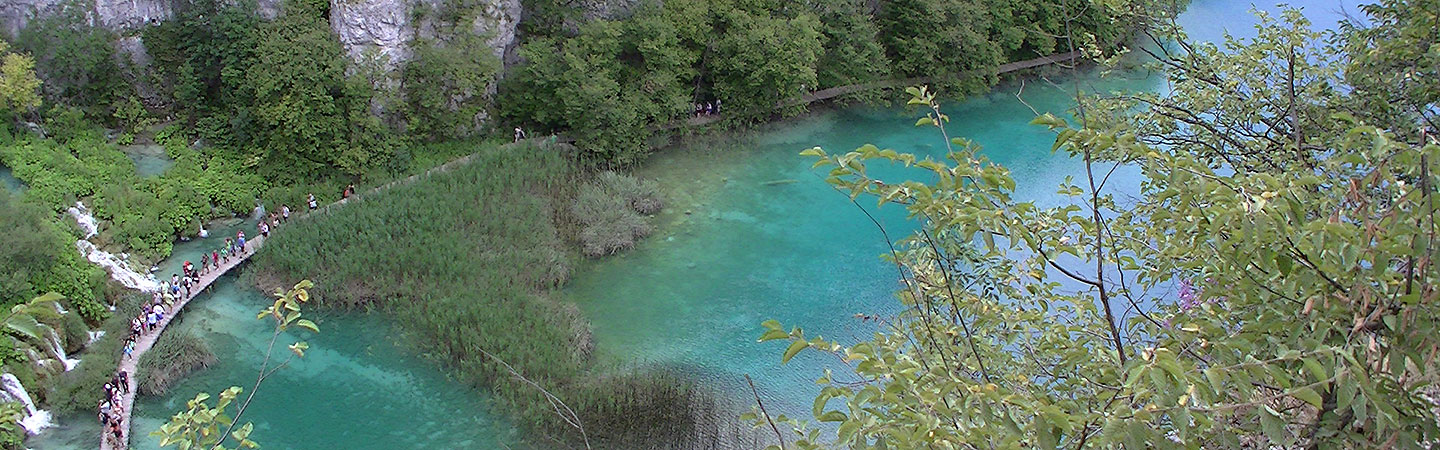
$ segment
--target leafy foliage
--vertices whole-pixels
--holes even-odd
[[[51,12],[34,19],[18,35],[16,45],[34,57],[35,69],[40,79],[44,80],[44,96],[52,106],[65,105],[79,109],[86,119],[100,123],[108,123],[111,118],[112,105],[125,93],[131,91],[113,45],[118,36],[104,28],[90,25],[85,14],[89,9],[88,3],[76,1],[65,1]]]
[[[476,15],[484,14],[484,7],[479,5],[458,5],[448,2],[440,5],[439,10],[430,12],[438,16],[434,22],[442,29],[435,32],[440,38],[420,38],[412,42],[413,57],[403,68],[404,91],[407,102],[407,124],[411,133],[432,140],[459,138],[472,135],[477,125],[477,117],[484,113],[490,96],[488,92],[500,67],[500,62],[488,45],[489,36],[476,34],[472,30]]]
[[[1016,185],[1008,170],[984,159],[976,145],[956,137],[944,162],[867,146],[839,155],[816,148],[803,152],[830,170],[827,181],[855,198],[863,195],[904,207],[922,223],[921,231],[897,243],[892,257],[905,286],[897,295],[908,308],[873,339],[846,346],[770,320],[760,340],[788,341],[782,362],[807,349],[836,354],[854,370],[824,373],[813,413],[818,420],[833,423],[837,445],[901,447],[1152,447],[1161,444],[1189,448],[1422,446],[1440,436],[1433,403],[1421,393],[1434,383],[1440,272],[1433,263],[1440,143],[1407,130],[1379,128],[1359,117],[1392,117],[1389,110],[1348,112],[1357,101],[1419,89],[1420,117],[1433,112],[1433,93],[1417,86],[1378,94],[1365,85],[1344,84],[1335,74],[1371,79],[1366,64],[1322,44],[1294,9],[1280,23],[1263,18],[1257,39],[1225,42],[1225,50],[1187,43],[1182,53],[1156,55],[1171,71],[1171,96],[1128,94],[1086,99],[1075,112],[1077,123],[1046,113],[1034,121],[1058,133],[1054,147],[1086,162],[1087,182],[1059,186],[1073,201],[1052,208],[1011,199]],[[1145,176],[1137,194],[1122,197],[1104,189],[1104,173],[1120,166],[1136,167]],[[866,173],[874,163],[920,168],[932,182],[883,182]],[[910,89],[911,103],[929,109],[916,125],[943,129],[948,120],[928,89]],[[784,419],[798,448],[816,448],[820,432],[792,419]],[[1372,14],[1417,13],[1399,0]],[[1139,314],[1124,322],[1112,311],[1127,305]],[[1381,36],[1406,23],[1380,19]],[[766,425],[774,419],[759,411],[747,417]],[[1353,28],[1329,42],[1349,43]]]
[[[9,44],[0,39],[0,112],[12,114],[27,112],[39,106],[41,102],[39,95],[39,89],[41,84],[34,71],[35,61],[28,55],[9,51]]]
[[[63,363],[64,346],[55,328],[62,325],[64,318],[60,304],[64,297],[60,294],[52,292],[13,306],[0,322],[11,348],[26,350],[30,364],[53,367]],[[53,361],[43,361],[48,358]]]
[[[525,26],[536,33],[519,50],[523,65],[501,85],[500,115],[533,130],[564,133],[601,162],[624,165],[637,161],[655,129],[685,118],[697,103],[721,101],[723,118],[750,121],[803,112],[800,96],[812,90],[880,81],[890,76],[932,75],[946,77],[972,70],[982,76],[966,78],[968,88],[986,87],[995,79],[984,72],[1006,61],[1061,51],[1055,35],[1064,33],[1067,11],[1084,10],[1073,22],[1076,33],[1089,32],[1105,42],[1115,42],[1122,26],[1108,20],[1117,13],[1106,7],[1084,8],[1066,3],[953,0],[904,0],[882,3],[878,15],[869,2],[846,0],[803,4],[742,0],[641,2],[627,19],[580,21],[579,7],[572,2],[530,1],[547,12],[544,18],[527,17]]]
[[[182,450],[197,449],[224,450],[226,442],[233,439],[236,443],[234,448],[259,448],[258,444],[249,438],[254,429],[253,423],[238,424],[255,393],[266,378],[287,365],[296,357],[303,358],[308,345],[305,341],[296,342],[287,346],[291,354],[274,366],[270,365],[275,342],[281,334],[292,327],[318,333],[319,329],[312,321],[302,318],[302,305],[310,300],[309,290],[315,285],[309,280],[303,280],[287,290],[276,289],[274,303],[259,312],[257,319],[274,319],[275,326],[264,362],[261,366],[256,382],[249,395],[236,404],[243,389],[237,386],[232,386],[219,393],[217,403],[212,407],[207,403],[211,396],[206,393],[198,393],[195,398],[187,402],[187,409],[176,414],[166,423],[150,435],[161,438],[160,447],[175,445]],[[234,412],[229,410],[233,404]]]
[[[87,320],[97,322],[103,317],[105,309],[102,302],[103,272],[82,259],[73,244],[74,238],[52,221],[47,209],[24,201],[14,194],[0,193],[0,228],[6,230],[5,245],[0,246],[0,305],[6,308],[24,302],[48,292],[56,292],[66,297],[72,306]]]

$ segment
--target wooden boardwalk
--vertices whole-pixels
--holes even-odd
[[[127,449],[131,436],[131,415],[138,384],[136,369],[140,358],[153,346],[165,329],[188,303],[205,292],[209,286],[221,277],[244,262],[258,250],[263,243],[265,237],[256,235],[253,240],[247,239],[246,248],[237,258],[233,256],[215,269],[210,270],[201,275],[199,284],[192,286],[191,295],[179,298],[167,309],[163,318],[153,330],[142,333],[137,340],[132,356],[122,356],[117,370],[128,373],[125,389],[121,396],[120,406],[122,435],[118,441],[106,430],[102,430],[100,450]]]
[[[192,287],[192,295],[186,298],[179,299],[166,311],[166,315],[154,330],[144,333],[136,342],[136,346],[132,356],[128,357],[123,356],[117,370],[128,372],[128,384],[121,398],[121,427],[123,434],[118,443],[107,432],[102,430],[100,450],[115,450],[128,448],[131,436],[131,414],[138,384],[136,369],[141,356],[152,347],[166,328],[191,300],[203,294],[218,279],[247,260],[257,252],[263,243],[264,237],[257,234],[253,240],[247,239],[247,249],[238,257],[234,257],[202,275],[198,288]],[[312,212],[292,216],[291,220],[299,220],[326,213],[349,202],[396,186],[410,183],[435,173],[447,171],[472,161],[479,153],[475,153],[457,158],[446,163],[408,177],[395,180],[355,194],[347,199],[342,199],[325,205]],[[276,232],[286,227],[283,225],[271,231]]]

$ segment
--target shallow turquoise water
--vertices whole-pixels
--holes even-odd
[[[761,321],[772,318],[833,339],[852,341],[868,337],[876,329],[851,317],[856,313],[888,314],[899,308],[891,295],[897,280],[895,269],[878,258],[887,249],[880,231],[845,197],[832,191],[809,167],[812,160],[798,156],[800,149],[818,145],[836,153],[867,143],[931,156],[943,153],[944,140],[930,129],[913,128],[915,114],[899,109],[847,108],[770,126],[738,139],[715,138],[657,155],[641,174],[661,180],[669,206],[657,219],[657,233],[632,252],[582,267],[566,292],[593,323],[601,355],[618,364],[658,364],[687,371],[738,395],[744,374],[752,374],[771,409],[807,417],[819,369],[836,364],[814,354],[805,354],[780,367],[781,344],[755,344]],[[264,385],[247,419],[257,423],[256,438],[269,448],[495,448],[517,440],[514,428],[489,410],[487,396],[447,379],[436,365],[417,359],[388,337],[393,333],[383,316],[320,313],[317,321],[325,332],[310,339],[311,353]],[[986,147],[985,155],[1011,168],[1018,183],[1018,198],[1054,204],[1056,183],[1083,168],[1077,161],[1049,152],[1052,134],[1028,123],[1034,114],[1016,95],[1041,112],[1063,113],[1071,104],[1067,76],[1043,80],[1004,84],[990,95],[947,104],[951,135],[969,137]],[[207,339],[223,361],[173,387],[170,396],[139,402],[136,434],[146,434],[197,392],[215,392],[234,384],[251,385],[269,332],[253,315],[268,298],[231,280],[219,282],[211,295],[193,303],[176,329],[191,329]],[[1249,2],[1238,0],[1195,0],[1181,23],[1198,38],[1216,39],[1225,26],[1249,24]],[[34,448],[94,448],[98,429],[90,414],[61,418],[62,426],[26,443]],[[1083,90],[1164,89],[1158,79],[1145,73],[1118,79],[1082,78]],[[167,275],[234,230],[214,229],[211,239],[180,244],[160,273]],[[895,240],[912,229],[898,207],[875,208],[874,201],[862,201]],[[1307,10],[1321,23],[1333,23],[1341,3],[1309,0]],[[892,168],[877,172],[894,180],[908,173]],[[1115,183],[1134,183],[1134,174],[1123,174]],[[153,448],[153,442],[142,438],[136,448]],[[1254,34],[1245,28],[1231,28],[1238,34]],[[253,223],[240,224],[253,236]]]
[[[889,250],[881,232],[848,197],[831,189],[810,167],[814,159],[798,156],[799,150],[818,145],[832,153],[848,151],[866,143],[943,159],[945,140],[932,128],[912,128],[916,115],[903,109],[851,108],[814,115],[724,146],[722,157],[705,158],[714,148],[680,151],[659,156],[643,173],[659,179],[670,202],[667,213],[657,218],[660,232],[629,253],[582,269],[568,289],[569,299],[579,304],[592,322],[600,351],[616,360],[648,362],[692,371],[738,393],[746,374],[752,375],[770,407],[794,414],[808,414],[822,367],[835,367],[835,358],[806,352],[781,368],[782,343],[756,344],[761,322],[771,318],[806,329],[807,333],[847,342],[868,338],[878,329],[853,317],[856,313],[889,316],[900,307],[891,294],[899,284],[896,268],[878,258]],[[1083,174],[1079,161],[1049,152],[1055,136],[1042,127],[1027,125],[1034,114],[1015,97],[1020,83],[1003,84],[995,93],[943,107],[953,120],[947,131],[976,140],[988,157],[1010,168],[1018,184],[1016,197],[1050,203],[1065,201],[1052,194],[1065,175]],[[1070,104],[1068,89],[1029,81],[1020,96],[1035,109],[1063,115]],[[858,202],[881,222],[892,241],[905,237],[914,228],[899,207],[877,207],[873,198]],[[1153,88],[1154,78],[1083,80],[1089,89]],[[891,167],[870,170],[884,180],[927,179],[921,172]],[[1123,174],[1111,182],[1133,183],[1134,175]]]
[[[8,167],[0,166],[0,187],[11,192],[18,192],[24,188],[24,183],[14,176],[12,170]]]
[[[492,413],[487,395],[448,379],[440,367],[412,355],[413,351],[392,339],[394,332],[386,318],[367,314],[309,313],[323,333],[304,337],[311,346],[305,358],[296,360],[265,382],[244,418],[256,423],[254,438],[269,449],[297,449],[496,448],[518,441],[513,427],[500,416]],[[141,398],[136,404],[134,448],[157,448],[158,441],[147,436],[198,392],[216,393],[235,384],[248,390],[252,387],[273,327],[255,318],[255,313],[271,301],[269,297],[228,276],[212,286],[210,293],[191,302],[178,323],[172,324],[166,332],[191,331],[205,339],[219,358],[219,363],[178,383],[162,398]],[[33,448],[94,448],[98,441],[98,428],[91,413],[60,418],[61,426],[27,442]],[[167,277],[186,259],[199,263],[200,252],[216,246],[239,227],[254,236],[254,222],[247,221],[237,226],[212,228],[210,238],[176,244],[174,256],[163,264],[159,273]],[[275,356],[282,358],[289,354],[282,346],[297,340],[295,336],[281,336]]]

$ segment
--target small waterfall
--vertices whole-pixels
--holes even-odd
[[[86,234],[83,239],[88,239],[98,234],[98,228],[97,223],[93,216],[85,206],[81,202],[77,201],[76,206],[68,208],[67,212],[76,219],[80,227]]]
[[[88,339],[86,345],[87,347],[93,344],[106,334],[104,330],[97,331],[88,331]]]
[[[4,373],[0,378],[0,382],[3,386],[4,391],[0,396],[7,400],[21,402],[25,408],[25,416],[19,423],[31,435],[37,434],[43,429],[52,425],[50,412],[37,409],[28,393],[15,376],[9,373]]]
[[[133,270],[125,259],[99,249],[99,247],[87,240],[96,235],[98,229],[94,217],[82,203],[77,202],[76,206],[67,210],[77,221],[86,234],[85,238],[77,241],[76,246],[79,251],[88,260],[103,267],[110,273],[112,278],[128,288],[146,292],[158,291],[160,286],[153,278]]]
[[[69,371],[79,364],[80,360],[76,359],[69,359],[64,347],[63,342],[55,331],[51,328],[48,338],[56,353],[56,357],[63,365],[65,371]]]

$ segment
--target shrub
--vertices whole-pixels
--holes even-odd
[[[611,171],[606,171],[597,176],[595,181],[589,183],[581,190],[572,203],[570,211],[583,226],[578,236],[585,255],[595,257],[609,255],[633,248],[637,240],[649,235],[653,231],[642,214],[652,214],[660,210],[662,203],[658,196],[658,186],[652,181],[639,179]]]
[[[67,354],[74,354],[82,350],[88,343],[90,330],[85,321],[79,314],[67,314],[61,317],[62,323],[59,331],[63,331],[63,341],[65,350]]]
[[[189,373],[206,368],[216,362],[216,357],[202,339],[189,332],[172,332],[161,335],[154,345],[141,359],[137,368],[138,392],[145,395],[161,395],[174,383]]]
[[[57,376],[46,397],[51,409],[57,414],[62,415],[76,412],[93,410],[102,390],[102,385],[115,375],[122,350],[123,341],[129,332],[129,318],[134,317],[138,314],[142,296],[131,293],[117,300],[116,309],[110,317],[103,322],[101,329],[105,334],[80,355],[81,362],[75,369]]]

